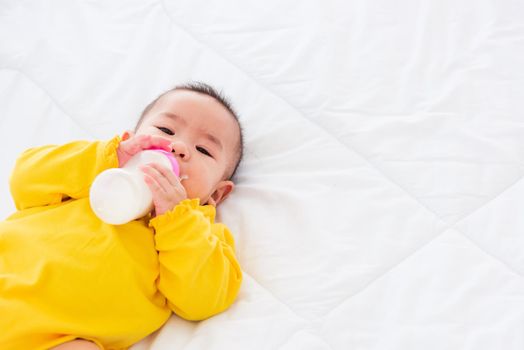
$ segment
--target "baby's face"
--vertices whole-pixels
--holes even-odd
[[[171,140],[175,156],[179,162],[181,181],[189,198],[200,198],[202,204],[208,203],[216,205],[224,199],[234,187],[233,183],[225,179],[234,164],[240,136],[237,122],[227,109],[213,98],[204,94],[186,90],[176,90],[161,97],[147,114],[136,132],[137,135],[142,134],[158,135]]]

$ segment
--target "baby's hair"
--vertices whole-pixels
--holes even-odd
[[[221,104],[234,118],[239,128],[239,144],[237,148],[237,158],[232,171],[226,178],[231,179],[236,173],[239,165],[243,157],[243,150],[244,146],[243,135],[243,131],[238,116],[227,97],[224,96],[221,91],[218,91],[214,88],[206,83],[195,81],[197,82],[190,82],[175,86],[175,87],[163,93],[150,103],[146,107],[142,113],[135,128],[135,132],[138,129],[145,117],[159,99],[169,93],[178,90],[185,90],[200,93],[211,97]]]

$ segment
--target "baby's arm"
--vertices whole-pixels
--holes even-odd
[[[88,196],[90,187],[95,177],[101,172],[107,169],[122,166],[128,159],[141,150],[155,147],[171,151],[170,141],[157,136],[140,135],[129,140],[125,136],[123,142],[119,136],[107,141],[77,141],[58,146],[54,145],[32,148],[24,152],[17,161],[10,180],[11,192],[17,209],[20,210],[37,206],[41,206],[59,203],[69,198],[79,199]]]
[[[201,320],[212,316],[228,308],[236,298],[242,279],[242,273],[235,255],[233,238],[225,225],[214,223],[215,209],[210,206],[200,207],[197,199],[183,201],[172,210],[151,220],[149,225],[155,228],[155,239],[160,261],[160,274],[157,284],[159,289],[167,299],[169,307],[178,315],[189,320]]]
[[[109,141],[101,142],[78,141],[59,146],[55,145],[31,148],[23,153],[18,159],[10,179],[11,192],[17,209],[20,210],[33,207],[59,203],[68,198],[79,198],[88,196],[90,186],[95,177],[102,171],[109,168],[119,166],[116,152],[120,139],[116,137]]]

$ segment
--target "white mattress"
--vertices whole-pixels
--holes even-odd
[[[245,278],[238,300],[229,310],[204,322],[192,323],[173,316],[164,327],[132,348],[136,349],[362,349],[384,350],[429,349],[524,350],[524,5],[523,1],[453,0],[349,1],[215,1],[193,0],[74,1],[2,0],[0,6],[0,214],[4,217],[13,211],[6,182],[17,154],[29,146],[83,139],[105,139],[132,127],[144,106],[168,87],[191,80],[203,80],[223,90],[240,113],[246,140],[245,158],[239,170],[236,191],[220,209],[220,219],[234,231]]]

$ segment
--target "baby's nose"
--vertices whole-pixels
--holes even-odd
[[[190,156],[190,154],[189,150],[187,146],[184,142],[174,142],[172,144],[171,143],[172,151],[175,155],[184,160],[188,160]]]

